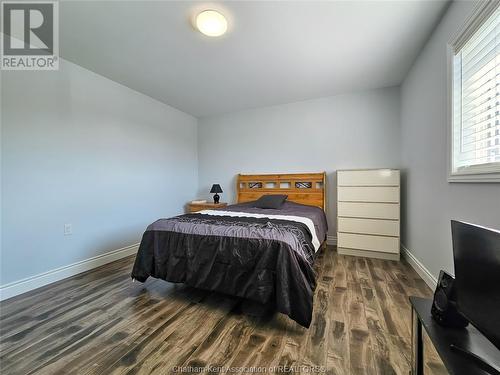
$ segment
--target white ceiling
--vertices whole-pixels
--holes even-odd
[[[60,3],[61,56],[66,59],[195,116],[201,117],[243,109],[278,104],[360,90],[399,85],[446,7],[447,2],[438,0],[402,1],[239,1],[209,3],[181,1],[69,1]],[[219,9],[229,20],[229,31],[224,37],[209,38],[194,30],[191,24],[191,17],[202,9]]]

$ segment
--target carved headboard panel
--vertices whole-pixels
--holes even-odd
[[[269,174],[249,175],[239,174],[237,180],[237,197],[238,203],[242,203],[256,200],[266,194],[284,194],[288,195],[288,200],[294,202],[307,205],[321,207],[324,211],[326,208],[326,172],[319,173],[283,174]]]

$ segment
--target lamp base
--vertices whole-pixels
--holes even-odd
[[[220,196],[217,194],[216,194],[213,196],[214,204],[218,204],[220,199]]]

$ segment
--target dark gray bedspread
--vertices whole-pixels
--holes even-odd
[[[280,209],[265,209],[252,207],[253,202],[243,203],[227,206],[217,210],[226,211],[243,212],[260,214],[279,215],[299,216],[311,219],[315,227],[317,236],[320,242],[325,241],[328,229],[327,221],[325,213],[321,208],[299,204],[292,202],[286,201]]]
[[[181,282],[194,287],[228,294],[245,298],[265,304],[273,304],[276,310],[285,314],[305,327],[309,326],[312,318],[313,296],[316,285],[313,263],[315,258],[315,250],[312,243],[312,234],[304,223],[289,220],[279,219],[233,216],[225,216],[222,211],[220,215],[197,213],[159,220],[149,226],[143,236],[131,276],[139,281],[143,282],[150,276],[173,282]],[[326,236],[326,219],[322,209],[289,203],[281,210],[265,210],[252,208],[248,203],[225,207],[224,211],[234,211],[272,215],[286,215],[307,217],[314,221],[318,238],[321,242]]]

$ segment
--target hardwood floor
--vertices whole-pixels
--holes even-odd
[[[295,366],[297,374],[301,366],[320,366],[329,374],[408,374],[410,357],[410,313],[408,295],[431,297],[431,292],[414,270],[404,262],[386,261],[338,255],[332,247],[319,255],[315,266],[318,274],[313,323],[308,331],[281,314],[254,314],[251,305],[231,297],[152,279],[143,284],[131,282],[130,273],[133,257],[127,258],[1,303],[0,308],[0,369],[2,374],[169,374],[176,370],[175,366],[184,366],[183,371],[203,366],[258,367],[268,369],[273,366]],[[446,373],[433,352],[427,352],[426,369],[429,374]],[[303,373],[311,373],[311,367],[303,367]]]

